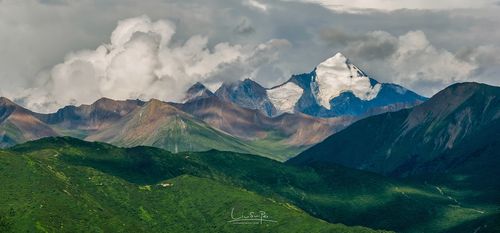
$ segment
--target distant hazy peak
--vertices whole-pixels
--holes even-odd
[[[214,93],[209,90],[206,86],[199,82],[197,82],[187,90],[186,94],[182,102],[186,103],[200,98],[206,98],[212,96],[214,96]]]
[[[4,97],[0,97],[0,106],[15,106],[16,104],[9,99]]]

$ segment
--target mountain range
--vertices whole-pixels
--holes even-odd
[[[286,82],[271,88],[265,88],[252,80],[248,79],[234,83],[224,83],[214,94],[220,98],[234,103],[245,108],[256,109],[269,116],[274,116],[286,113],[302,113],[316,117],[332,117],[345,116],[362,117],[389,111],[393,111],[418,105],[427,99],[405,88],[395,84],[380,83],[366,74],[341,53],[337,53],[336,55],[319,64],[312,72],[293,76]]]
[[[0,146],[9,148],[0,149],[0,232],[78,232],[82,231],[183,232],[446,232],[500,232],[500,156],[500,88],[478,83],[456,83],[427,99],[394,84],[382,84],[370,78],[340,53],[318,65],[310,74],[295,75],[288,81],[274,88],[265,88],[250,79],[232,83],[225,83],[214,93],[198,82],[189,88],[182,103],[171,103],[153,99],[148,101],[100,99],[90,105],[66,106],[54,113],[44,114],[33,112],[5,98],[0,98]]]
[[[395,84],[382,84],[369,77],[349,61],[346,57],[339,53],[318,65],[312,73],[293,76],[289,81],[272,88],[265,88],[249,79],[233,83],[225,83],[214,93],[198,82],[187,90],[182,103],[170,103],[157,100],[144,101],[138,100],[112,100],[104,97],[89,105],[66,106],[54,113],[46,114],[36,113],[17,105],[4,97],[0,103],[0,111],[3,115],[0,119],[0,146],[4,147],[48,136],[70,136],[92,141],[101,141],[120,146],[133,146],[144,145],[160,147],[173,152],[186,151],[202,151],[213,149],[257,154],[283,161],[314,145],[359,119],[378,113],[398,110],[416,105],[427,99]]]
[[[269,157],[280,160],[285,160],[348,125],[354,119],[346,117],[324,119],[311,117],[304,114],[285,114],[272,118],[266,116],[256,110],[246,109],[212,96],[211,98],[200,98],[183,104],[169,103],[154,99],[146,102],[138,100],[117,101],[105,98],[100,99],[91,105],[69,106],[63,108],[54,113],[46,114],[35,113],[18,105],[7,99],[1,98],[0,109],[2,115],[0,122],[1,147],[7,147],[20,143],[50,136],[70,136],[91,141],[102,141],[121,146],[131,146],[146,145],[160,147],[173,152],[188,151],[204,151],[212,149],[250,153]]]

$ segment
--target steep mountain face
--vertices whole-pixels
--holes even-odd
[[[250,109],[256,109],[269,116],[275,115],[277,112],[275,106],[272,104],[267,95],[266,89],[259,84],[250,79],[244,79],[246,80],[230,83],[224,83],[214,94],[225,101],[234,103],[242,107]]]
[[[0,147],[5,147],[17,144],[18,143],[50,136],[56,136],[59,134],[49,126],[37,118],[35,113],[21,107],[7,99],[0,96]]]
[[[476,83],[463,83],[453,85],[440,92],[424,103],[411,109],[402,110],[398,112],[387,113],[361,120],[290,160],[291,164],[310,164],[328,162],[341,164],[350,167],[367,170],[389,175],[402,176],[436,173],[441,173],[458,169],[470,163],[481,164],[476,161],[487,158],[498,157],[498,152],[493,149],[500,144],[500,88]]]
[[[361,70],[353,64],[341,53],[337,54],[321,63],[310,73],[292,76],[287,82],[267,90],[252,81],[245,80],[236,85],[224,85],[217,91],[219,96],[240,106],[252,109],[257,109],[269,116],[275,116],[285,113],[302,113],[317,117],[336,117],[340,116],[363,117],[376,114],[416,106],[427,99],[399,85],[380,83],[369,77]]]

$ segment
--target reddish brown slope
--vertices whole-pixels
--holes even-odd
[[[67,106],[58,110],[56,113],[48,114],[39,114],[38,117],[43,121],[58,128],[69,130],[96,131],[106,129],[116,122],[136,109],[144,105],[144,102],[139,100],[131,100],[119,101],[106,98],[102,98],[90,105],[71,106]]]
[[[52,128],[37,118],[35,113],[23,108],[4,97],[0,97],[0,146],[3,147],[12,145],[49,136],[54,136],[58,135]]]
[[[254,140],[258,139],[275,138],[283,140],[287,144],[293,146],[308,146],[317,143],[346,126],[354,120],[351,118],[316,118],[301,114],[284,114],[274,118],[267,117],[258,110],[253,110],[240,107],[230,102],[224,101],[214,96],[211,97],[198,99],[184,104],[173,104],[184,111],[189,113],[206,122],[212,126],[236,137]]]

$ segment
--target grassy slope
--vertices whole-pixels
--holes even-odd
[[[215,152],[198,157],[203,163],[216,168],[224,174],[232,174],[235,183],[262,193],[275,194],[286,198],[296,205],[314,215],[332,222],[340,222],[350,225],[363,225],[378,229],[388,229],[403,232],[470,232],[482,224],[489,223],[491,230],[493,222],[484,218],[493,218],[500,213],[498,199],[480,199],[476,202],[469,202],[470,199],[479,198],[480,191],[472,189],[463,189],[453,186],[447,186],[445,182],[434,182],[426,183],[418,181],[404,181],[386,178],[375,174],[329,165],[318,165],[308,168],[300,168],[288,166],[242,155],[219,155]],[[442,194],[436,186],[444,190]],[[464,202],[456,203],[456,199]],[[465,227],[457,229],[460,225]],[[475,223],[463,226],[471,222]]]
[[[99,143],[88,143],[67,138],[47,139],[22,145],[13,149],[19,153],[33,153],[35,157],[45,151],[49,154],[59,153],[57,160],[66,166],[91,168],[109,175],[123,179],[132,184],[150,185],[183,175],[206,178],[223,184],[248,190],[281,203],[290,203],[303,209],[312,215],[334,223],[344,223],[350,225],[362,225],[377,229],[386,229],[404,232],[471,232],[481,224],[490,222],[499,214],[497,202],[470,203],[466,202],[457,204],[455,200],[475,193],[441,185],[442,193],[434,185],[403,182],[373,174],[335,166],[307,168],[298,168],[260,157],[233,153],[212,151],[201,153],[183,153],[175,155],[159,149],[144,147],[122,149]]]
[[[427,174],[413,179],[424,180],[434,184],[442,190],[443,195],[453,197],[455,201],[454,206],[471,206],[480,216],[469,221],[460,223],[448,232],[456,232],[463,231],[462,229],[473,228],[479,230],[476,232],[500,232],[500,183],[498,179],[500,176],[500,169],[498,169],[500,146],[500,142],[496,141],[486,145],[471,153],[466,149],[470,146],[464,143],[463,148],[458,148],[454,151],[464,159],[460,164],[452,168],[444,174]],[[486,141],[484,138],[476,137],[467,143],[476,143],[475,140]],[[489,130],[499,130],[493,128]]]
[[[17,143],[26,141],[22,133],[15,125],[8,121],[7,121],[0,123],[0,133],[2,136],[0,144],[0,147],[5,147],[14,145]]]
[[[140,148],[125,150],[101,144],[85,143],[71,139],[45,139],[18,147],[13,151],[0,151],[0,182],[3,186],[0,190],[0,232],[167,232],[334,232],[373,232],[367,228],[355,227],[348,227],[338,224],[331,224],[314,218],[282,199],[267,198],[247,190],[229,185],[216,179],[203,178],[203,172],[207,178],[210,173],[204,165],[189,161],[162,151],[160,157],[148,156],[160,151],[156,149]],[[259,225],[234,225],[229,223],[232,207],[239,213],[263,210],[276,222]],[[172,187],[161,187],[160,183],[171,183]],[[185,168],[192,172],[183,172]]]

